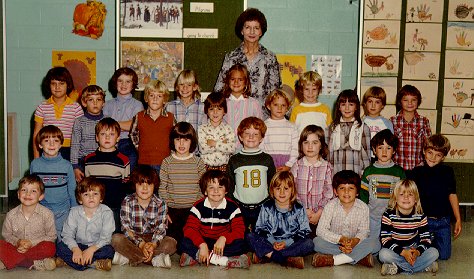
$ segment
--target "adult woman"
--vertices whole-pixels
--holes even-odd
[[[213,91],[218,91],[222,90],[227,72],[233,65],[239,63],[246,66],[250,74],[251,90],[251,96],[257,99],[263,108],[266,96],[272,91],[281,86],[281,80],[279,66],[276,56],[259,43],[260,38],[264,35],[267,29],[267,22],[265,16],[257,9],[253,8],[249,8],[242,13],[237,19],[235,27],[235,33],[242,41],[241,45],[233,51],[226,54],[224,61]]]

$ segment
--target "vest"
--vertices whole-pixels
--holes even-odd
[[[169,140],[169,135],[173,126],[174,116],[169,112],[167,117],[160,115],[155,122],[149,115],[145,115],[145,111],[142,111],[137,114],[139,137],[139,143],[138,152],[139,156],[138,163],[148,165],[161,165],[163,159],[170,155]]]

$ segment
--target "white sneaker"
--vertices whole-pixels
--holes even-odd
[[[161,253],[153,258],[152,261],[152,265],[155,267],[167,268],[171,268],[171,260],[169,255],[167,254]]]
[[[438,272],[439,266],[437,261],[434,261],[431,265],[426,268],[425,269],[426,272],[436,273]]]
[[[121,254],[117,252],[115,252],[112,262],[113,265],[122,265],[120,266],[127,265],[129,263],[129,259],[124,256]]]
[[[49,270],[48,271],[54,270],[56,267],[55,260],[51,258],[46,258],[42,260],[35,260],[33,261],[33,265],[29,268],[41,271]]]
[[[209,260],[210,263],[212,264],[226,267],[228,263],[228,257],[224,256],[220,256],[211,252]]]
[[[394,263],[384,263],[382,266],[381,271],[381,275],[385,276],[386,275],[394,275],[398,273],[398,268],[396,264]]]

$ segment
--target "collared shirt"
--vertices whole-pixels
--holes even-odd
[[[63,104],[59,106],[55,103],[52,97],[50,98],[40,104],[37,108],[35,112],[35,122],[40,123],[44,126],[49,125],[53,125],[58,127],[62,131],[64,138],[63,147],[68,147],[71,145],[71,141],[73,126],[75,119],[80,117],[84,114],[82,107],[78,103],[67,97]]]
[[[211,166],[221,166],[227,164],[230,156],[234,152],[236,143],[236,138],[234,132],[230,126],[223,121],[216,128],[209,123],[199,126],[198,131],[198,138],[199,148],[201,153],[201,157],[205,164]],[[216,141],[216,145],[212,147],[207,144],[207,140],[212,140]]]
[[[330,163],[323,159],[314,164],[309,163],[305,156],[296,162],[291,169],[295,179],[297,191],[297,198],[302,204],[306,208],[312,209],[315,213],[318,209],[323,209],[326,204],[333,198],[332,177],[332,167]]]
[[[129,239],[137,245],[141,242],[140,235],[149,234],[153,234],[152,242],[157,243],[163,239],[166,234],[166,223],[167,205],[163,200],[159,199],[157,195],[152,196],[147,208],[143,208],[139,203],[136,193],[129,195],[123,200],[121,208],[120,215],[122,230]],[[130,237],[129,231],[134,232],[134,237]]]
[[[316,232],[318,236],[331,243],[337,244],[342,236],[353,238],[359,238],[361,241],[369,236],[369,207],[363,202],[356,198],[352,207],[347,214],[338,198],[332,200],[325,206],[318,224],[317,230]]]
[[[392,116],[390,119],[393,124],[394,130],[394,135],[398,137],[399,143],[398,148],[393,157],[394,162],[399,165],[405,170],[410,170],[424,161],[422,151],[423,145],[427,138],[431,136],[431,130],[428,118],[421,116],[416,112],[413,119],[409,122],[404,119],[402,110],[396,116]]]
[[[199,125],[207,123],[207,117],[204,113],[204,103],[200,101],[197,97],[192,103],[187,106],[178,98],[178,99],[168,102],[165,107],[165,110],[173,114],[175,118],[176,122],[187,122],[191,124],[197,133]]]
[[[47,241],[54,242],[56,239],[56,230],[54,220],[54,216],[52,212],[44,206],[37,204],[32,215],[27,220],[22,211],[22,205],[19,205],[8,212],[3,224],[2,233],[3,238],[9,243],[15,246],[20,239],[28,239],[32,244],[34,246],[43,241]]]
[[[112,210],[108,207],[106,205],[100,204],[90,219],[86,216],[83,205],[72,207],[64,224],[62,233],[61,234],[63,242],[71,249],[78,246],[79,243],[89,247],[94,245],[98,248],[100,248],[111,243],[112,234],[115,229],[115,224]]]
[[[132,94],[130,94],[125,96],[119,95],[115,98],[106,102],[104,107],[103,112],[106,117],[110,117],[119,122],[124,121],[130,121],[136,114],[144,109],[143,104],[139,101],[133,98]],[[129,131],[121,131],[120,139],[124,139],[128,138]]]

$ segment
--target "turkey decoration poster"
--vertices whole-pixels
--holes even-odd
[[[83,89],[87,86],[92,84],[96,84],[96,52],[86,51],[75,51],[53,50],[52,53],[52,67],[61,66],[66,67],[71,74],[72,74],[75,90],[68,96],[75,100],[78,100]]]

